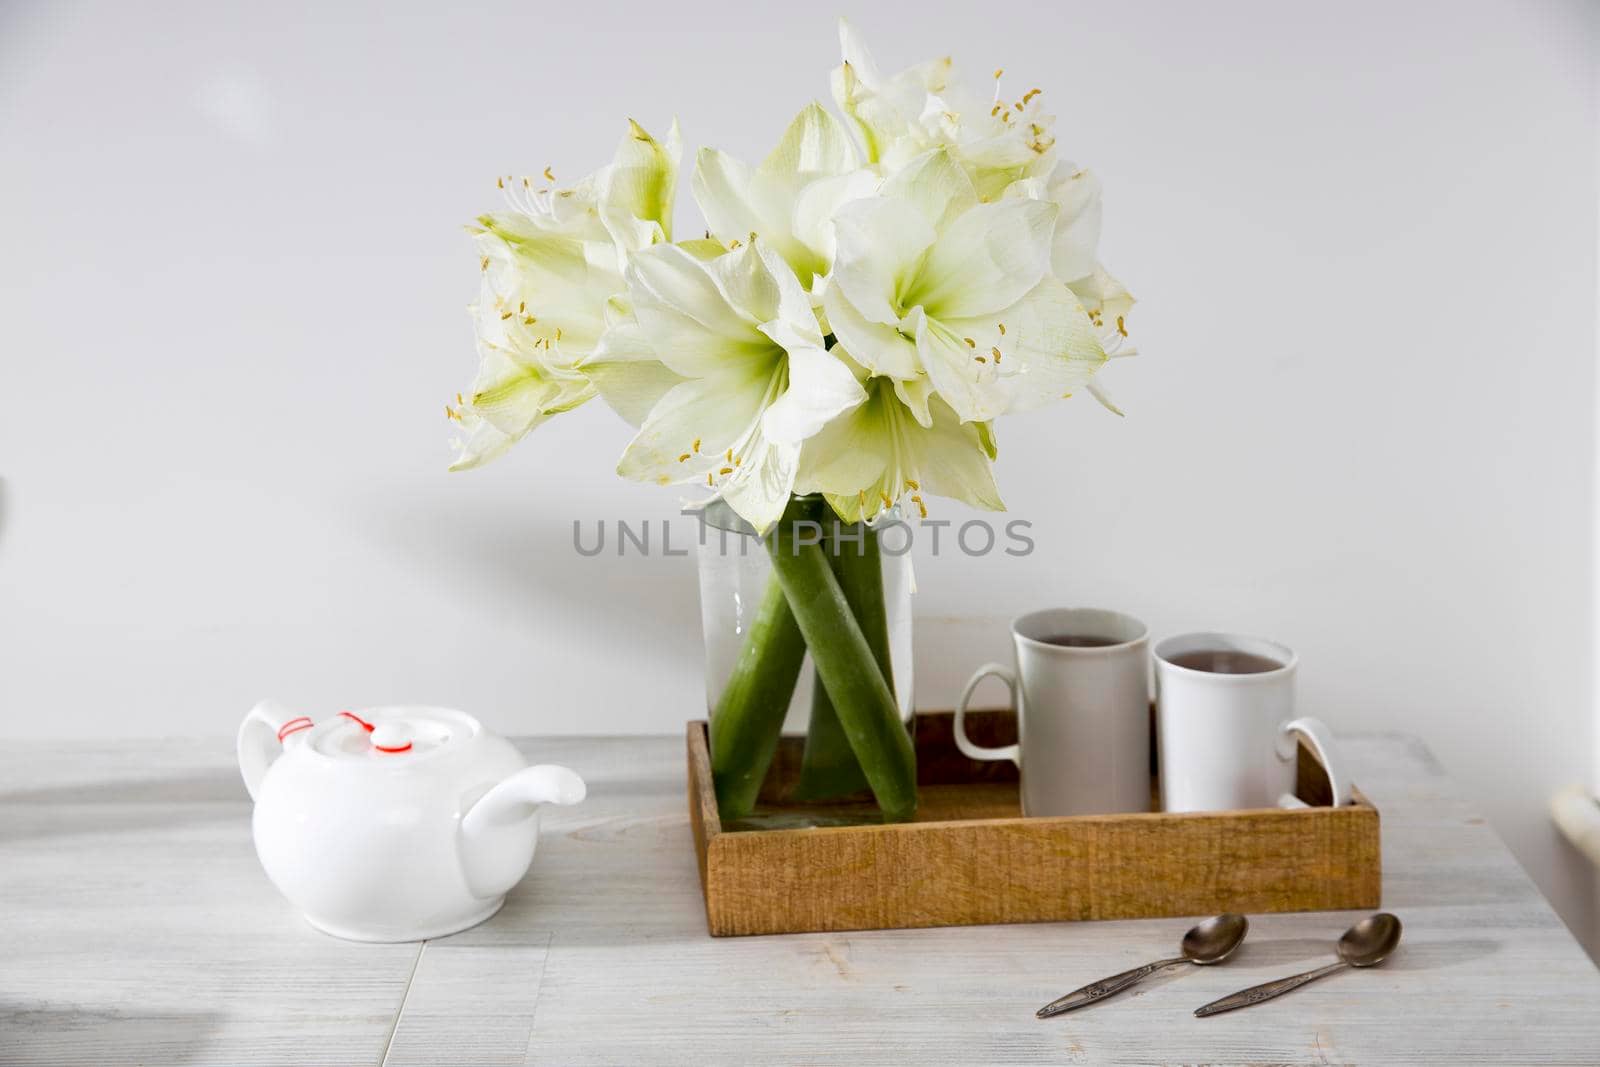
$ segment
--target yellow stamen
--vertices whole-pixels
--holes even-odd
[[[733,456],[732,449],[730,447],[725,454],[727,462],[732,462]]]
[[[543,171],[543,175],[547,181],[553,182],[556,180],[551,167],[547,166]]]
[[[997,80],[1002,77],[1004,72],[1003,68],[997,68],[994,72],[993,77]]]
[[[702,442],[700,438],[696,438],[693,442],[692,447],[692,452],[698,453],[700,450]]]
[[[691,457],[691,453],[683,453],[678,458],[678,462],[682,463],[687,461]]]
[[[505,320],[511,318],[514,313],[509,310],[505,310],[507,311],[502,312],[500,316],[501,320]]]
[[[523,324],[527,326],[534,325],[537,321],[535,317],[531,315],[528,315],[523,318]]]
[[[486,255],[480,257],[480,271],[487,271],[490,263],[490,258]]]
[[[981,364],[986,364],[987,362],[986,358],[980,355],[975,357],[976,361]]]
[[[1033,97],[1041,94],[1042,90],[1036,87],[1028,91],[1022,98],[1024,104],[1028,103]]]
[[[519,314],[526,314],[526,305],[524,300],[523,302],[519,302],[518,309],[517,309]]]
[[[1119,315],[1116,320],[1116,326],[1119,334],[1124,337],[1128,337],[1128,332],[1125,327],[1124,322],[1124,317]]]
[[[911,479],[907,479],[905,483],[908,488],[914,491],[920,491],[920,485],[918,481]]]
[[[997,363],[1001,357],[1001,353],[997,346],[992,347],[991,351]]]
[[[562,338],[562,331],[560,327],[557,327],[555,333],[555,340],[559,342]]]
[[[456,402],[458,406],[465,404],[462,397],[462,394],[458,392],[455,395]]]
[[[1021,102],[1017,102],[1014,106],[1017,111],[1023,111],[1024,106]]]
[[[707,483],[708,487],[714,484],[713,480],[713,476],[709,472],[707,475]]]
[[[504,181],[502,177],[497,177],[496,183],[498,188],[503,190],[505,186],[504,185]]]
[[[734,473],[734,468],[725,466],[719,469],[718,473],[725,476]]]
[[[880,496],[885,507],[893,507],[893,500],[886,492],[880,491]]]
[[[998,323],[998,331],[1002,337],[1006,335],[1006,327],[1004,323]]]
[[[976,348],[976,343],[974,339],[969,337],[962,338],[968,344],[969,348]]]

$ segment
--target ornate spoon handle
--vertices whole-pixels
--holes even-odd
[[[1177,957],[1147,964],[1086,985],[1051,1002],[1036,1012],[1036,1017],[1043,1019],[1081,1008],[1129,988],[1165,968],[1187,962],[1185,957]]]
[[[1232,994],[1207,1004],[1195,1010],[1196,1017],[1205,1017],[1228,1011],[1250,1006],[1272,999],[1344,968],[1349,965],[1341,961],[1301,974],[1267,982]]]

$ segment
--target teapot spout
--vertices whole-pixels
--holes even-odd
[[[479,898],[488,899],[505,894],[526,873],[537,845],[537,807],[543,803],[576,804],[586,796],[586,785],[574,771],[557,765],[535,765],[512,774],[486,792],[460,819],[460,844],[463,869],[469,889]]]
[[[586,796],[586,784],[573,770],[557,765],[535,765],[514,773],[496,785],[473,805],[462,818],[461,829],[464,836],[469,840],[493,829],[509,827],[528,818],[538,805],[545,803],[572,805],[581,802]]]

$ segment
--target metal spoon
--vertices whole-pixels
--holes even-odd
[[[1037,1011],[1036,1016],[1042,1019],[1061,1014],[1096,1002],[1133,986],[1161,970],[1184,963],[1207,965],[1218,963],[1228,958],[1244,939],[1248,931],[1249,921],[1240,914],[1226,913],[1199,923],[1185,934],[1181,943],[1181,956],[1151,963],[1087,985],[1051,1002]]]
[[[1264,1002],[1347,967],[1362,968],[1373,967],[1383,962],[1400,943],[1403,924],[1391,913],[1377,913],[1359,921],[1342,935],[1337,945],[1339,961],[1305,973],[1264,983],[1235,993],[1205,1005],[1194,1012],[1197,1017],[1204,1017]]]

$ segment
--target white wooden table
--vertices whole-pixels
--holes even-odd
[[[248,803],[226,741],[93,746],[8,743],[0,761],[0,1064],[913,1064],[1202,1062],[1519,1064],[1600,1062],[1600,975],[1481,818],[1465,806],[1425,749],[1412,739],[1391,735],[1347,738],[1355,779],[1383,811],[1385,905],[1406,921],[1405,945],[1379,970],[1341,973],[1271,1004],[1201,1021],[1191,1009],[1234,989],[1323,963],[1353,913],[1258,916],[1240,956],[1219,969],[1190,968],[1075,1015],[1039,1023],[1033,1009],[1072,986],[1171,953],[1187,920],[1037,925],[713,940],[706,933],[686,812],[682,742],[678,737],[525,741],[530,757],[572,765],[590,782],[590,799],[575,809],[549,809],[535,867],[496,919],[469,932],[419,945],[366,946],[331,940],[303,924],[262,876],[250,844]]]

